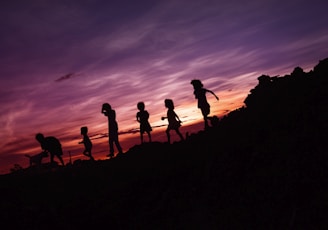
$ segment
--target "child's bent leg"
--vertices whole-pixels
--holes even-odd
[[[118,140],[115,140],[115,143],[117,148],[119,152],[119,153],[123,153],[122,149]]]
[[[63,160],[61,156],[59,155],[57,155],[58,158],[63,166],[65,165]]]
[[[179,130],[178,128],[176,131],[176,132],[179,136],[181,140],[185,140],[184,139],[182,135]]]

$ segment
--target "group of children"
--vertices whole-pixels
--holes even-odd
[[[110,104],[104,103],[100,112],[107,116],[108,120],[109,152],[108,157],[114,157],[114,143],[120,155],[123,153],[122,147],[120,145],[118,138],[118,125],[116,119],[116,115],[115,110],[113,110]],[[198,107],[201,111],[204,119],[205,129],[209,128],[208,121],[208,116],[210,112],[210,106],[206,98],[206,93],[208,92],[214,95],[217,100],[220,100],[213,92],[203,87],[203,85],[200,80],[192,80],[191,83],[193,85],[195,98],[198,100]],[[173,130],[177,133],[181,140],[185,140],[179,129],[182,123],[180,119],[174,110],[174,105],[173,100],[169,99],[165,99],[164,103],[167,110],[167,115],[162,117],[161,120],[168,119],[168,124],[166,132],[168,143],[170,143],[170,131]],[[141,143],[145,142],[143,136],[147,132],[149,142],[152,142],[151,135],[152,128],[148,120],[149,118],[149,114],[147,110],[145,110],[145,106],[144,102],[138,102],[137,107],[139,111],[136,114],[136,118],[140,125],[140,133]],[[88,128],[85,126],[81,128],[81,135],[83,135],[83,140],[79,143],[84,144],[84,148],[83,154],[93,160],[92,151],[92,143],[88,135]],[[39,141],[43,150],[47,150],[46,145],[44,139],[40,139],[40,135],[35,138]],[[59,153],[59,158],[63,164],[61,157],[62,151],[60,155]],[[51,161],[53,161],[53,155],[50,151],[51,157]]]
[[[122,154],[123,152],[118,139],[118,127],[116,119],[116,115],[115,110],[112,109],[110,104],[104,103],[101,111],[104,115],[108,117],[109,143],[109,149],[110,153],[106,156],[110,157],[114,157],[114,144],[115,144],[119,153],[117,154]],[[198,100],[198,107],[201,111],[204,119],[205,129],[209,128],[208,121],[208,116],[210,112],[210,106],[206,98],[206,93],[208,92],[214,95],[217,100],[219,99],[214,92],[203,87],[202,81],[195,79],[191,81],[192,86],[193,84],[195,98]],[[168,119],[168,125],[166,131],[166,135],[169,144],[170,142],[170,131],[173,130],[177,133],[181,140],[185,140],[179,129],[182,123],[178,115],[175,113],[173,100],[169,99],[165,99],[164,104],[167,109],[167,116],[160,119]],[[151,135],[152,128],[149,122],[149,114],[147,110],[145,110],[145,106],[144,102],[138,102],[137,105],[138,111],[136,115],[136,119],[140,124],[140,135],[141,143],[145,142],[144,141],[143,133],[147,133],[149,141],[152,142]],[[92,145],[90,140],[87,135],[87,127],[81,127],[81,133],[83,136],[83,141],[80,143],[84,143],[85,147],[83,154],[93,159],[91,153],[91,149]]]

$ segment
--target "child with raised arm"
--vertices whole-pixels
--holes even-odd
[[[116,114],[115,110],[112,109],[110,104],[106,103],[105,102],[102,106],[102,110],[101,111],[104,115],[108,117],[108,124],[109,144],[109,153],[107,156],[111,158],[114,157],[114,142],[119,152],[119,154],[122,154],[123,152],[118,139],[118,125],[116,119]]]
[[[179,130],[179,126],[180,127],[182,122],[181,121],[176,113],[175,114],[174,108],[174,104],[172,100],[170,99],[165,99],[164,104],[165,102],[165,107],[169,109],[167,111],[167,115],[168,116],[160,118],[163,120],[167,118],[168,120],[168,126],[166,132],[168,143],[170,143],[170,130],[175,130],[176,132],[179,136],[181,140],[185,140]]]
[[[151,136],[150,132],[152,131],[152,127],[150,125],[148,120],[149,118],[149,114],[147,110],[145,110],[145,106],[144,102],[138,102],[137,107],[139,111],[138,113],[137,111],[136,118],[137,120],[140,124],[140,133],[141,143],[143,143],[143,135],[145,131],[148,134],[149,142],[151,142]]]
[[[206,93],[208,92],[215,96],[215,97],[218,101],[219,99],[215,93],[203,87],[203,85],[201,81],[197,79],[195,79],[191,81],[192,86],[193,84],[195,98],[198,100],[198,108],[201,109],[205,125],[205,129],[207,129],[209,127],[208,122],[208,116],[210,112],[210,106],[208,102],[206,97]]]
[[[81,127],[80,132],[81,130],[81,135],[83,135],[83,140],[78,144],[84,144],[85,150],[84,148],[83,155],[84,155],[90,158],[90,160],[94,161],[94,159],[91,152],[92,148],[92,143],[88,135],[88,129],[85,125],[84,127]]]

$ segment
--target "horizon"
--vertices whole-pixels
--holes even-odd
[[[149,122],[154,128],[152,135],[157,138],[152,141],[163,141],[167,121],[163,121],[159,118],[167,113],[163,101],[168,97],[174,101],[175,111],[183,122],[180,130],[196,132],[202,129],[196,125],[202,122],[202,117],[190,83],[191,79],[200,79],[206,88],[213,91],[221,99],[217,102],[211,94],[206,95],[211,106],[211,116],[215,115],[221,117],[243,106],[249,91],[258,84],[257,78],[263,74],[271,76],[283,76],[292,72],[294,68],[301,67],[306,73],[327,56],[328,29],[325,24],[328,18],[325,12],[328,3],[312,1],[284,1],[284,5],[272,0],[264,2],[254,0],[245,5],[237,1],[210,1],[201,3],[197,1],[160,1],[153,3],[144,0],[138,5],[122,2],[90,1],[78,1],[50,3],[44,4],[34,0],[24,3],[14,0],[0,9],[4,35],[0,38],[1,60],[0,68],[1,100],[0,123],[1,127],[0,174],[13,167],[13,163],[28,162],[23,154],[37,154],[42,150],[34,137],[39,131],[46,136],[54,136],[61,140],[66,160],[70,151],[78,157],[82,154],[83,146],[76,143],[81,140],[80,127],[85,126],[89,127],[89,136],[94,138],[96,148],[94,155],[100,158],[108,153],[107,120],[100,111],[103,103],[109,103],[116,112],[119,131],[125,133],[119,136],[124,152],[134,145],[140,143],[139,132],[133,133],[140,127],[135,118],[137,111],[137,103],[142,100],[150,115]],[[172,133],[173,142],[176,135]]]

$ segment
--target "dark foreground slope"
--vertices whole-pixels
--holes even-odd
[[[101,229],[277,229],[324,229],[328,224],[327,216],[328,212],[327,129],[327,115],[328,59],[317,64],[313,71],[305,73],[298,67],[289,75],[279,77],[259,76],[259,83],[245,100],[246,107],[232,112],[221,120],[217,126],[205,131],[190,135],[186,141],[170,145],[158,142],[135,146],[122,156],[107,161],[87,162],[77,162],[73,165],[58,168],[26,169],[0,177],[1,207],[0,225],[13,229]]]

